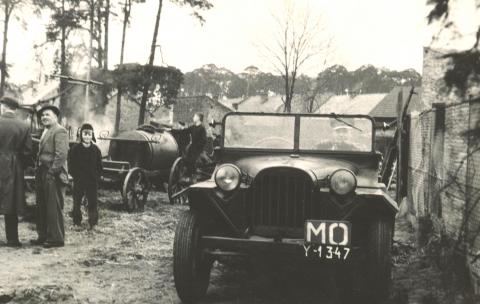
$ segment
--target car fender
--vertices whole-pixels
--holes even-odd
[[[400,210],[397,203],[384,189],[380,188],[357,188],[355,192],[358,196],[374,197],[381,198],[381,201],[385,203],[384,204],[388,206],[390,210],[396,213]]]

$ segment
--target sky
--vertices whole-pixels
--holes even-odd
[[[203,25],[191,16],[191,10],[187,7],[179,7],[166,0],[163,8],[158,40],[161,47],[157,49],[155,63],[175,66],[184,72],[188,72],[205,64],[212,63],[238,73],[250,65],[254,65],[265,71],[274,71],[271,62],[262,55],[261,45],[272,45],[276,24],[272,15],[284,11],[284,0],[210,0],[215,5],[212,9],[203,13],[206,21]],[[295,8],[301,12],[306,11],[321,19],[322,29],[332,40],[333,48],[325,65],[341,64],[352,70],[366,64],[395,70],[414,69],[421,73],[423,46],[432,44],[432,36],[436,30],[426,26],[427,9],[423,0],[294,0]],[[36,18],[26,11],[16,13],[28,21],[26,30],[18,21],[13,19],[9,39],[7,62],[13,64],[10,73],[12,83],[22,83],[37,78],[40,72],[48,74],[53,70],[51,63],[55,48],[51,46],[41,48],[42,52],[33,50],[32,45],[42,43],[45,39],[45,27],[47,16]],[[127,32],[125,56],[125,62],[147,63],[157,9],[157,0],[147,0],[147,3],[133,5],[131,24]],[[121,34],[121,23],[120,16],[112,17],[111,23],[109,60],[111,68],[118,64]],[[454,11],[461,21],[460,26],[465,32],[474,29],[473,0],[455,0],[462,9]],[[324,67],[321,58],[315,58],[302,72],[312,76],[318,74]],[[75,64],[73,70],[85,68],[85,62]]]

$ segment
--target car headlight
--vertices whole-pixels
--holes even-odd
[[[330,187],[332,191],[339,195],[346,195],[354,191],[357,185],[356,175],[352,171],[345,169],[339,169],[332,173],[330,180]]]
[[[218,187],[225,191],[231,191],[236,189],[240,185],[241,179],[241,172],[239,168],[234,165],[230,164],[225,164],[218,167],[214,175],[214,179]]]

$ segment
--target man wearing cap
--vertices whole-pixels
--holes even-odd
[[[0,169],[0,214],[4,215],[7,246],[12,247],[20,247],[21,245],[18,236],[18,215],[23,213],[25,208],[24,169],[31,161],[31,153],[32,145],[29,126],[16,117],[16,111],[19,107],[18,101],[9,97],[1,97],[0,102]]]
[[[344,151],[357,151],[361,148],[357,147],[354,143],[354,140],[352,140],[352,127],[345,125],[339,125],[334,128],[335,142],[332,148],[332,150]]]
[[[47,248],[64,246],[64,221],[63,217],[64,195],[65,185],[68,184],[67,161],[68,147],[68,137],[66,129],[57,122],[61,111],[55,106],[46,103],[38,112],[41,122],[45,128],[40,140],[36,166],[36,184],[37,206],[37,229],[38,237],[36,240],[32,240],[32,244],[38,245],[42,245]]]

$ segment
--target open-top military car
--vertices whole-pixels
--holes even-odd
[[[174,245],[174,278],[177,291],[183,302],[194,302],[205,295],[209,282],[210,273],[213,261],[220,256],[232,254],[282,256],[290,258],[306,259],[308,263],[329,263],[333,265],[358,263],[364,283],[363,290],[368,292],[371,304],[387,295],[390,278],[390,255],[395,215],[398,209],[397,204],[386,192],[384,184],[379,183],[379,167],[382,155],[375,150],[374,122],[371,117],[359,115],[274,114],[234,112],[226,115],[223,121],[223,140],[216,152],[217,165],[211,179],[190,186],[187,193],[190,210],[184,213],[177,224]]]

